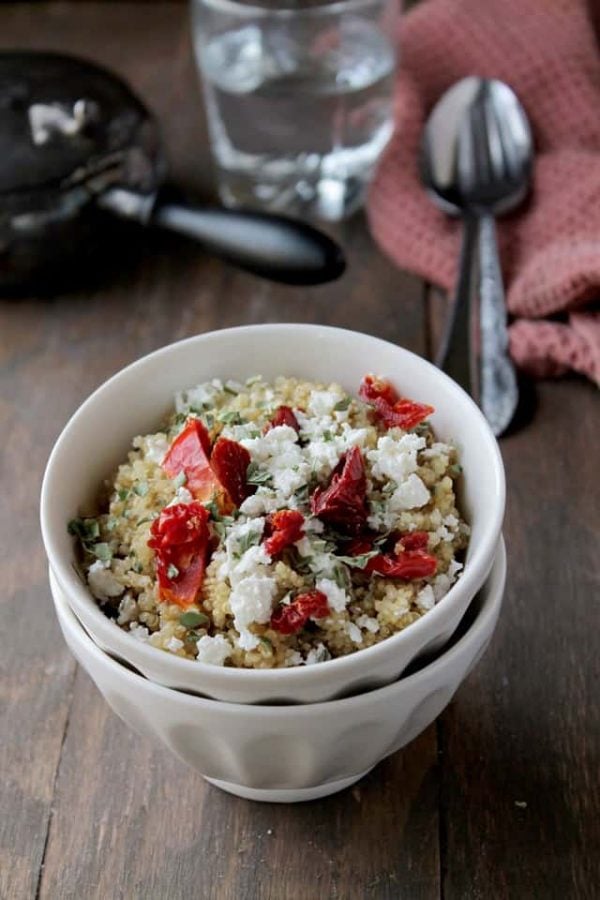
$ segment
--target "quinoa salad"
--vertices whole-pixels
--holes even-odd
[[[242,382],[213,380],[176,394],[173,412],[156,433],[135,437],[127,459],[103,487],[93,514],[71,520],[69,530],[77,540],[80,573],[105,614],[136,639],[181,657],[209,664],[251,668],[290,667],[320,662],[361,650],[403,630],[433,608],[459,576],[470,530],[456,507],[455,482],[462,474],[455,446],[438,441],[427,419],[433,407],[406,398],[390,382],[367,374],[353,396],[338,385],[281,377],[269,385],[259,375]]]

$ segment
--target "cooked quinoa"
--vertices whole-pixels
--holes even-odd
[[[80,540],[82,573],[104,612],[133,637],[184,658],[214,664],[252,668],[288,667],[328,660],[368,647],[406,628],[433,607],[446,593],[462,570],[461,556],[468,542],[469,529],[456,506],[455,483],[461,472],[454,446],[438,441],[426,420],[409,430],[384,425],[373,407],[334,384],[325,385],[294,378],[279,378],[271,385],[257,376],[242,383],[214,380],[176,394],[174,411],[157,433],[135,437],[127,459],[105,485],[95,516],[76,519],[68,527]],[[212,446],[219,436],[244,447],[250,462],[245,474],[247,497],[237,506],[224,508],[214,495],[203,499],[210,537],[201,586],[191,600],[173,602],[157,578],[157,551],[149,546],[158,524],[173,506],[185,516],[185,505],[199,502],[190,491],[185,471],[169,475],[162,466],[175,439],[197,418],[206,427]],[[367,550],[355,551],[357,533],[314,513],[314,495],[332,485],[350,453],[360,456],[365,471],[365,521],[359,540],[368,534]],[[386,555],[394,561],[408,535],[419,536],[436,572],[425,577],[398,578],[373,570],[373,559]],[[274,512],[290,509],[303,515],[300,537],[272,556],[264,549]],[[294,631],[277,626],[304,595],[318,596],[327,614],[309,617]],[[270,424],[282,406],[292,411],[297,426]],[[169,564],[162,580],[171,579],[175,590],[184,573]]]

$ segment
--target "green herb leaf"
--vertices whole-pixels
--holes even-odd
[[[253,546],[259,544],[260,540],[260,535],[255,531],[250,531],[240,537],[237,543],[237,549],[235,554],[233,555],[239,558]]]
[[[308,501],[309,495],[309,488],[308,484],[304,484],[295,491],[293,495],[298,503],[304,503]]]
[[[85,544],[93,541],[99,537],[100,533],[100,529],[98,521],[94,518],[75,518],[68,522],[68,532],[72,535],[77,537]]]
[[[329,442],[333,441],[333,436],[330,430],[325,430],[322,434],[322,438],[324,442]]]
[[[176,579],[180,574],[179,570],[175,565],[171,563],[167,569],[167,577],[171,580]]]
[[[259,485],[266,485],[272,482],[272,475],[267,471],[261,470],[259,466],[256,462],[251,462],[248,467],[246,474],[246,480],[248,484]]]
[[[152,521],[152,517],[145,517],[137,521],[137,526],[141,526],[142,525]]]
[[[335,556],[336,560],[354,568],[364,569],[370,559],[379,555],[380,551],[377,549],[372,551],[354,556]]]
[[[100,560],[105,561],[109,561],[113,555],[111,550],[109,544],[104,542],[99,543],[95,544],[90,547],[91,552]]]
[[[271,653],[273,652],[273,645],[271,641],[267,638],[261,636],[259,639],[260,643],[265,649]]]
[[[236,425],[243,424],[243,419],[238,411],[227,411],[223,412],[219,412],[217,416],[218,419],[221,423],[229,425]]]
[[[448,471],[452,477],[458,477],[463,471],[462,465],[455,463],[450,466]]]
[[[204,613],[190,610],[180,615],[179,620],[180,624],[189,629],[193,629],[206,624],[209,622],[209,618]]]
[[[125,502],[129,496],[131,490],[127,489],[120,489],[118,492],[118,497],[121,502]]]
[[[334,407],[334,411],[344,411],[348,409],[352,401],[352,399],[349,395],[338,402]]]

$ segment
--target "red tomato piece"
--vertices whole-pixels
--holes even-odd
[[[247,449],[237,442],[224,437],[219,437],[214,446],[210,460],[210,464],[215,475],[235,505],[239,507],[253,490],[246,482],[247,469],[251,461],[250,455]]]
[[[148,541],[148,546],[155,550],[160,599],[164,602],[175,603],[183,607],[194,603],[203,582],[207,559],[210,537],[208,525],[208,511],[200,502],[192,502],[188,504],[176,504],[164,508],[151,527],[151,537]]]
[[[371,375],[366,375],[359,388],[359,397],[374,408],[379,419],[387,428],[398,427],[409,431],[434,412],[434,408],[428,405],[415,402],[406,398],[400,398],[393,386],[382,379],[378,379]]]
[[[413,580],[428,577],[434,575],[437,569],[437,559],[421,550],[409,550],[394,556],[381,554],[369,560],[366,565],[364,571],[368,573],[377,573],[387,577],[408,580]]]
[[[404,535],[399,538],[395,546],[395,552],[398,554],[403,551],[424,550],[428,547],[428,533],[424,531],[416,531]]]
[[[264,429],[265,432],[272,428],[284,425],[291,427],[298,433],[300,430],[300,426],[292,409],[288,406],[282,405],[276,411],[273,417]]]
[[[270,623],[272,628],[282,634],[294,634],[303,628],[309,618],[318,619],[327,617],[330,611],[326,595],[322,591],[314,590],[298,595],[290,605],[282,605],[273,613]]]
[[[333,471],[329,484],[326,488],[318,487],[311,496],[310,501],[313,514],[323,520],[345,531],[356,533],[364,528],[368,513],[366,494],[366,475],[362,453],[358,447],[354,447],[345,454]]]
[[[173,441],[162,462],[162,467],[166,474],[173,478],[179,475],[183,472],[186,477],[186,486],[196,500],[206,500],[211,498],[215,493],[219,493],[220,487],[209,462],[210,448],[210,438],[207,430],[202,422],[196,418],[190,418],[182,431]]]
[[[303,537],[304,516],[298,511],[285,509],[269,514],[266,518],[264,547],[269,556],[276,556],[286,547],[292,545]]]

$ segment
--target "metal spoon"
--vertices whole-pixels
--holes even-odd
[[[500,81],[469,77],[458,82],[444,94],[432,112],[424,132],[421,157],[421,172],[424,183],[437,204],[448,213],[463,216],[464,226],[459,275],[455,303],[438,361],[439,365],[467,389],[478,379],[472,377],[472,359],[470,335],[470,299],[475,241],[478,243],[480,312],[480,377],[479,390],[481,406],[495,434],[502,435],[512,420],[518,401],[518,390],[514,368],[508,354],[508,338],[504,297],[495,230],[495,216],[513,208],[524,198],[529,185],[533,153],[531,133],[525,113],[513,91]]]

